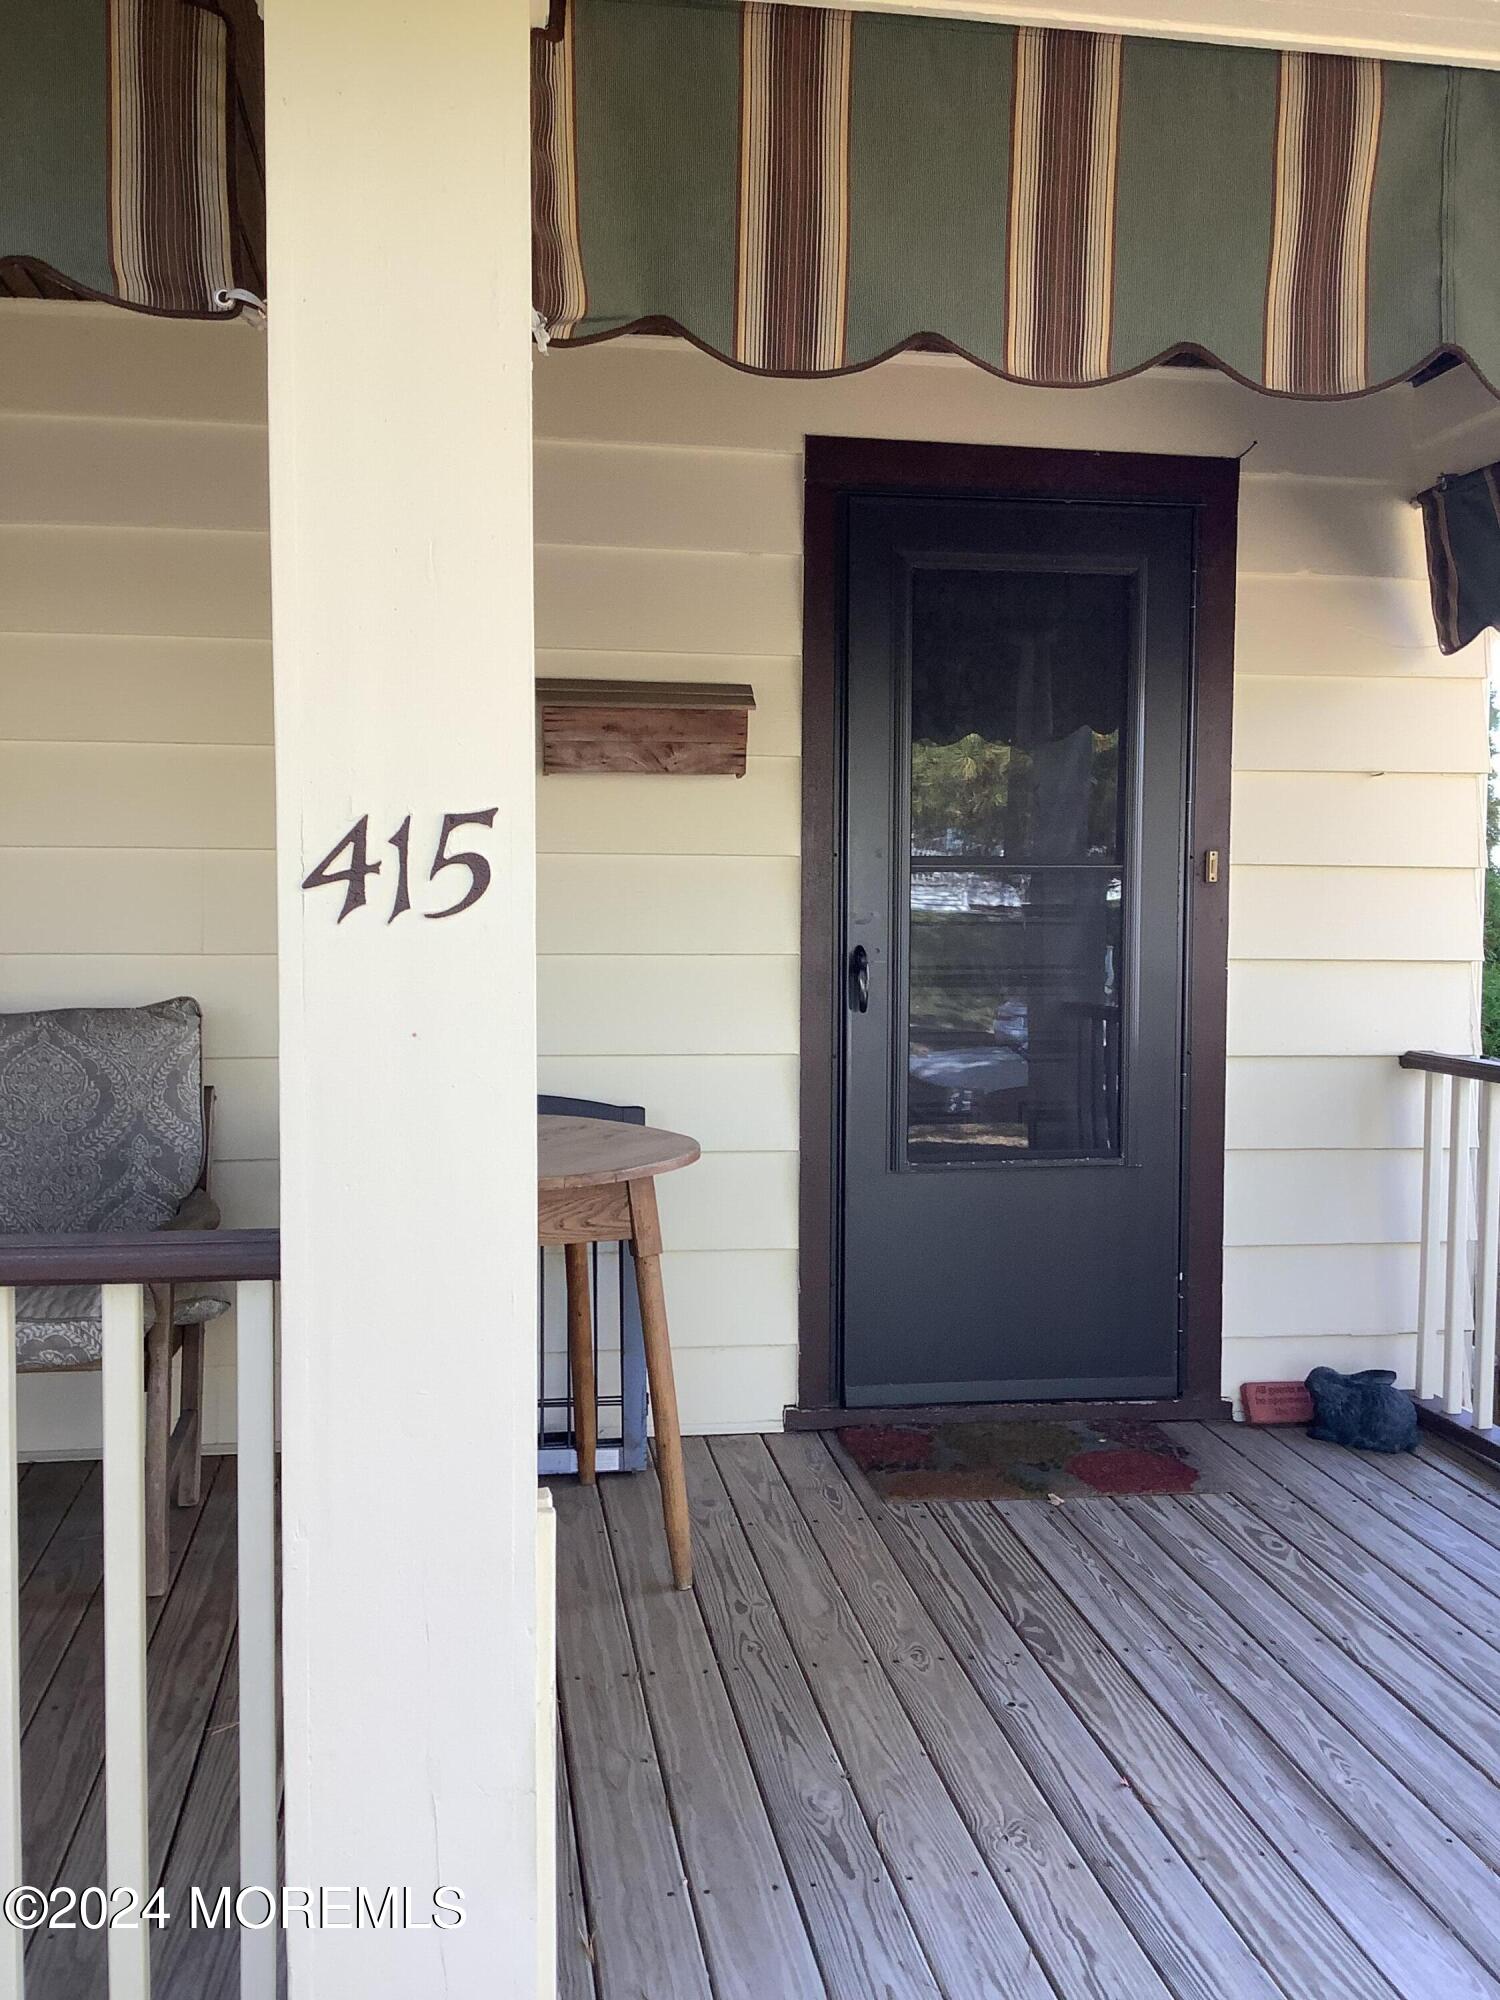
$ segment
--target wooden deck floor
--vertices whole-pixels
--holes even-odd
[[[699,1575],[691,1597],[670,1592],[651,1476],[605,1479],[595,1492],[559,1482],[562,2000],[897,2000],[1186,1996],[1202,2000],[1450,2000],[1500,1991],[1500,1493],[1485,1474],[1427,1448],[1415,1459],[1368,1461],[1285,1434],[1190,1429],[1220,1491],[1202,1498],[886,1506],[816,1437],[739,1438],[689,1444]]]
[[[27,1880],[36,1885],[104,1886],[102,1522],[98,1465],[49,1463],[23,1467],[20,1494],[24,1845]],[[206,1459],[203,1503],[193,1511],[173,1511],[171,1591],[150,1607],[149,1686],[152,1854],[169,1909],[186,1911],[189,1883],[212,1891],[237,1882],[235,1461]],[[176,1921],[153,1938],[154,2000],[226,2000],[238,1990],[236,1937]],[[105,2000],[104,1940],[83,1929],[35,1936],[28,1954],[26,2000]]]

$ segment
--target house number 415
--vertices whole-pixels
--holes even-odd
[[[486,856],[468,849],[451,849],[450,842],[457,831],[469,827],[493,828],[498,807],[479,812],[444,813],[427,881],[435,881],[449,868],[467,872],[468,885],[464,893],[444,907],[421,912],[433,920],[455,916],[473,907],[491,886],[492,868]],[[370,859],[369,815],[362,816],[302,881],[304,891],[341,885],[346,889],[338,923],[366,904],[368,878],[382,873],[383,861]],[[412,817],[409,813],[384,844],[394,850],[397,858],[394,895],[387,923],[412,909],[410,852]],[[334,865],[347,856],[344,866]]]

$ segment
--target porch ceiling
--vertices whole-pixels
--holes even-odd
[[[1161,0],[1143,8],[1126,0],[984,0],[846,0],[852,10],[1068,28],[1209,43],[1347,53],[1400,60],[1500,67],[1500,25],[1481,0],[1420,14],[1412,8],[1385,4],[1385,0],[1356,0],[1334,12],[1317,0],[1212,0]],[[835,5],[839,0],[808,0],[811,5]],[[768,0],[769,5],[793,4],[793,0]],[[546,13],[545,0],[533,0]]]

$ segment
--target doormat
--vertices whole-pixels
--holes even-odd
[[[1159,1425],[1143,1421],[1037,1421],[851,1426],[838,1431],[841,1443],[880,1495],[894,1501],[923,1501],[1171,1495],[1213,1490],[1189,1450],[1168,1439]]]

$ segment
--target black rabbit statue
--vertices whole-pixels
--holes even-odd
[[[1313,1399],[1315,1416],[1308,1436],[1356,1449],[1385,1452],[1415,1451],[1418,1443],[1418,1423],[1415,1405],[1409,1393],[1395,1389],[1396,1373],[1388,1369],[1368,1369],[1345,1375],[1323,1365],[1312,1370],[1305,1383]]]

